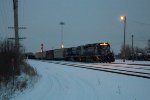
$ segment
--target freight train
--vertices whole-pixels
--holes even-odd
[[[115,60],[114,55],[110,48],[110,44],[108,43],[94,43],[92,44],[88,44],[75,47],[67,48],[63,48],[59,49],[49,50],[41,52],[36,52],[35,54],[35,58],[39,59],[56,60],[62,60],[71,61],[88,62],[103,62],[101,63],[106,62],[106,63],[109,62],[114,62]]]

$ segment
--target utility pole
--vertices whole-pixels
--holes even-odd
[[[15,33],[15,44],[16,52],[19,52],[19,40],[18,27],[18,0],[13,0],[13,4],[14,14],[14,27],[15,31],[14,29]]]
[[[12,58],[12,62],[13,72],[13,85],[14,83],[14,77],[17,73],[17,75],[20,74],[20,65],[19,67],[20,63],[20,60],[19,62],[20,58],[20,46],[21,48],[19,41],[21,39],[27,39],[25,37],[21,37],[20,39],[19,34],[19,29],[26,29],[26,27],[17,27],[19,26],[18,23],[18,0],[13,0],[13,4],[14,18],[14,26],[12,27],[8,27],[8,29],[14,29],[15,37],[9,38],[7,39],[15,40],[15,48],[14,46],[16,57],[14,58]]]
[[[19,40],[21,39],[25,39],[25,37],[20,38],[19,36],[19,29],[26,29],[26,27],[17,27],[19,26],[18,23],[18,0],[13,0],[13,4],[14,16],[14,27],[7,27],[10,28],[14,29],[15,34],[15,38],[8,38],[10,39],[14,39],[15,40],[15,44],[16,58],[16,62],[15,60],[16,64],[16,66],[15,73],[16,71],[18,75],[20,72],[20,67],[19,69],[20,62],[19,64],[20,60],[19,62],[20,58],[20,47],[21,47],[19,43]]]
[[[134,53],[133,42],[133,38],[134,36],[132,34],[132,60],[134,63]]]
[[[19,37],[18,30],[19,32],[18,25],[18,0],[13,0],[13,4],[14,14],[14,25],[15,39],[15,43],[16,57],[16,68],[15,72],[18,74],[20,74],[20,71],[19,64],[20,66],[19,61],[19,57],[20,59],[19,52],[20,52],[19,47]]]

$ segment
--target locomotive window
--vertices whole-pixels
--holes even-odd
[[[108,46],[103,46],[100,48],[105,49],[110,49],[110,47]]]

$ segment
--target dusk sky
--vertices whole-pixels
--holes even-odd
[[[27,52],[35,52],[40,51],[40,46],[42,42],[44,45],[44,50],[55,49],[60,48],[61,42],[61,27],[60,22],[64,22],[63,29],[63,33],[64,33],[63,37],[65,47],[70,47],[93,43],[106,42],[110,43],[112,50],[117,54],[120,50],[121,46],[123,43],[123,23],[119,20],[119,16],[124,15],[127,17],[126,40],[126,44],[131,44],[131,35],[134,34],[134,45],[141,47],[146,47],[148,38],[150,40],[150,0],[19,0],[19,27],[27,27],[27,29],[19,30],[20,37],[26,37],[27,39],[20,41],[25,47]],[[13,7],[12,0],[0,0],[0,39],[8,37],[13,37],[14,33],[12,29],[8,29],[9,26],[13,26]]]

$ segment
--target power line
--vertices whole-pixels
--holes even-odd
[[[150,26],[150,24],[141,22],[135,21],[133,22],[136,23],[147,26]]]
[[[132,20],[129,19],[130,22],[142,25],[146,26],[150,26],[150,24],[148,23],[138,21]]]

